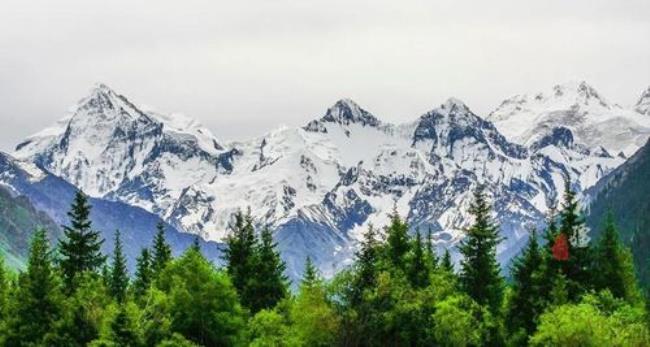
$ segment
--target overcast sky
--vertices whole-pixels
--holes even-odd
[[[149,105],[162,112],[180,112],[200,120],[223,140],[256,136],[282,124],[298,126],[319,115],[337,99],[348,96],[383,120],[397,122],[411,120],[452,96],[462,99],[480,115],[485,115],[507,97],[515,94],[540,91],[567,80],[586,80],[611,101],[631,105],[650,84],[650,0],[609,1],[587,0],[491,1],[363,1],[343,0],[175,1],[3,0],[0,9],[0,150],[10,151],[20,140],[61,118],[97,82],[104,82],[138,104]]]

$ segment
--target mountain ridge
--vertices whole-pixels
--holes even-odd
[[[503,234],[509,239],[499,248],[504,262],[527,237],[528,229],[541,224],[548,209],[557,204],[565,176],[570,177],[577,191],[588,187],[625,160],[602,147],[588,146],[572,124],[553,127],[546,135],[529,144],[515,143],[501,133],[498,124],[474,114],[461,100],[451,99],[409,122],[398,124],[384,122],[349,99],[341,99],[328,108],[324,115],[309,122],[303,127],[281,128],[252,139],[222,145],[209,131],[200,139],[196,132],[181,128],[181,135],[169,130],[164,115],[132,111],[128,99],[123,107],[109,107],[108,103],[96,102],[92,108],[74,111],[80,117],[122,116],[122,110],[132,116],[128,122],[115,122],[101,132],[93,132],[70,121],[64,131],[45,130],[45,136],[29,138],[38,146],[22,143],[15,152],[18,157],[37,163],[95,196],[134,205],[156,214],[180,230],[196,234],[208,240],[224,240],[232,213],[250,208],[258,227],[272,227],[292,276],[297,278],[306,256],[312,257],[325,275],[331,275],[350,261],[357,243],[368,224],[384,225],[393,206],[415,227],[432,228],[438,248],[451,247],[462,238],[464,227],[469,221],[466,211],[470,200],[469,191],[478,184],[486,184],[495,206],[495,216],[503,225]],[[578,96],[600,109],[611,106],[592,87],[578,83]],[[99,144],[90,158],[67,148]],[[567,89],[558,87],[555,92],[567,99]],[[636,137],[628,140],[628,147],[635,146]],[[110,104],[122,103],[127,98],[121,97]]]

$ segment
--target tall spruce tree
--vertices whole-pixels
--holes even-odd
[[[537,318],[542,312],[544,308],[542,298],[544,293],[541,278],[542,255],[539,246],[535,229],[531,233],[527,247],[522,252],[513,263],[511,273],[513,278],[512,291],[507,314],[508,327],[511,333],[517,332],[519,329],[523,329],[528,336],[535,331]]]
[[[499,265],[496,259],[496,247],[501,240],[498,234],[498,227],[492,220],[490,215],[491,209],[486,197],[483,185],[474,190],[474,199],[469,210],[474,218],[474,222],[468,230],[465,238],[461,243],[459,247],[460,252],[463,256],[459,278],[462,289],[479,304],[487,306],[492,313],[497,313],[501,304],[503,295],[504,283],[500,273]]]
[[[455,270],[454,271],[454,267],[449,250],[447,249],[446,248],[441,261],[440,267],[445,271],[451,274],[453,274]]]
[[[165,238],[165,227],[163,223],[159,222],[156,227],[157,231],[154,237],[152,249],[151,269],[152,269],[154,276],[158,276],[160,273],[172,258],[172,250],[170,246],[167,242]]]
[[[288,280],[284,273],[286,266],[279,253],[276,249],[277,245],[273,240],[271,231],[266,227],[261,233],[261,241],[256,249],[255,270],[254,280],[248,282],[245,290],[248,302],[250,302],[250,308],[252,312],[257,312],[263,309],[268,309],[274,307],[279,301],[287,296],[288,292]]]
[[[257,240],[250,212],[245,215],[240,211],[234,215],[234,222],[230,227],[231,231],[226,240],[226,248],[224,252],[224,258],[226,262],[227,271],[231,278],[234,286],[241,297],[241,301],[244,306],[250,308],[252,303],[249,288],[247,288],[248,282],[255,278],[256,274],[256,260]]]
[[[406,271],[406,263],[405,256],[410,250],[410,242],[408,234],[408,224],[402,220],[395,207],[390,217],[390,224],[387,228],[386,232],[387,236],[387,242],[388,258],[394,266],[396,268],[403,271]]]
[[[431,228],[428,228],[426,242],[426,246],[425,248],[426,252],[426,256],[427,262],[431,271],[432,271],[438,268],[438,257],[435,251],[434,250],[433,243],[433,239],[432,232]]]
[[[421,288],[426,287],[429,283],[429,268],[427,264],[424,247],[421,235],[419,230],[416,230],[416,234],[413,241],[412,252],[412,256],[408,270],[408,277],[411,285],[417,288]]]
[[[376,238],[376,232],[373,226],[370,225],[360,244],[360,248],[356,253],[356,269],[353,288],[352,299],[353,306],[361,302],[365,290],[376,287],[377,279],[377,272],[378,248],[379,244]]]
[[[595,248],[594,264],[595,266],[593,273],[596,277],[596,289],[602,290],[607,289],[616,297],[631,300],[637,298],[638,291],[632,263],[630,251],[624,247],[619,239],[619,234],[614,222],[613,216],[610,211],[606,218],[603,231]]]
[[[70,226],[64,226],[64,238],[59,241],[60,265],[68,294],[74,291],[75,285],[74,281],[76,276],[85,271],[96,272],[105,262],[106,258],[101,252],[101,246],[104,241],[98,232],[92,229],[92,224],[90,220],[90,215],[91,207],[88,202],[87,198],[83,192],[78,191],[75,196],[70,211],[67,213],[70,218]]]
[[[147,248],[143,248],[140,254],[136,260],[136,266],[135,277],[133,283],[133,291],[136,298],[142,298],[145,294],[151,285],[153,275],[152,262],[149,250]]]
[[[306,260],[303,274],[301,282],[301,286],[308,287],[313,287],[321,282],[321,278],[319,272],[313,263],[311,257],[307,256]]]
[[[19,276],[18,285],[12,296],[4,332],[4,346],[33,346],[40,345],[46,334],[52,330],[55,323],[60,317],[62,310],[59,281],[53,268],[52,263],[49,244],[45,230],[36,231],[31,243],[28,260],[27,271]]]
[[[109,288],[111,295],[119,302],[123,302],[126,296],[126,291],[128,286],[129,280],[126,263],[126,259],[123,253],[123,247],[119,230],[116,230],[115,234],[114,249],[112,260]]]
[[[559,226],[558,233],[566,235],[568,242],[568,252],[569,256],[568,260],[556,262],[560,270],[565,276],[569,298],[572,301],[578,300],[582,294],[593,287],[593,279],[589,271],[592,263],[592,255],[586,237],[586,231],[585,222],[579,204],[576,193],[571,188],[570,180],[565,179],[565,188],[561,211],[559,213]]]

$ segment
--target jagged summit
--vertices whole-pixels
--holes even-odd
[[[572,81],[553,86],[550,91],[531,94],[516,95],[503,101],[487,118],[510,140],[528,146],[535,144],[543,138],[553,134],[554,129],[559,128],[570,130],[576,143],[594,149],[602,146],[611,153],[623,152],[628,156],[644,143],[650,130],[650,120],[640,116],[638,110],[626,109],[610,102],[585,81]],[[624,143],[621,138],[635,138],[629,143]]]
[[[351,125],[359,125],[365,127],[379,127],[383,123],[372,114],[359,106],[356,102],[348,98],[344,98],[337,101],[335,104],[328,108],[324,116],[317,120],[311,121],[303,128],[308,131],[328,133],[326,124],[331,123],[337,124],[341,126],[347,127]]]
[[[635,106],[636,111],[643,114],[648,115],[650,115],[650,85],[641,95]]]
[[[373,115],[361,107],[356,103],[350,99],[345,98],[336,102],[333,106],[328,109],[326,113],[321,119],[326,122],[335,122],[343,125],[356,124],[360,124],[364,126],[377,126],[382,123]]]

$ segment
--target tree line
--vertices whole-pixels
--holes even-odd
[[[504,278],[496,257],[501,237],[483,186],[475,189],[470,210],[472,223],[458,247],[460,262],[455,267],[448,249],[439,257],[430,229],[424,234],[418,230],[414,232],[395,210],[381,234],[372,225],[362,238],[353,264],[329,280],[324,280],[310,258],[305,259],[305,274],[293,292],[270,229],[256,231],[250,213],[235,213],[223,256],[225,266],[219,267],[206,260],[197,242],[176,258],[165,238],[163,225],[159,225],[151,246],[140,253],[133,276],[128,273],[120,232],[115,232],[114,249],[109,258],[101,253],[102,240],[89,219],[91,206],[81,191],[74,198],[64,236],[53,248],[45,230],[36,231],[32,240],[26,269],[19,273],[10,272],[0,263],[0,345],[8,346],[376,346],[650,346],[649,322],[645,297],[638,288],[630,251],[622,245],[611,217],[605,220],[600,238],[589,240],[576,196],[567,183],[561,209],[551,216],[540,236],[533,229],[527,245],[511,265],[510,278]]]

